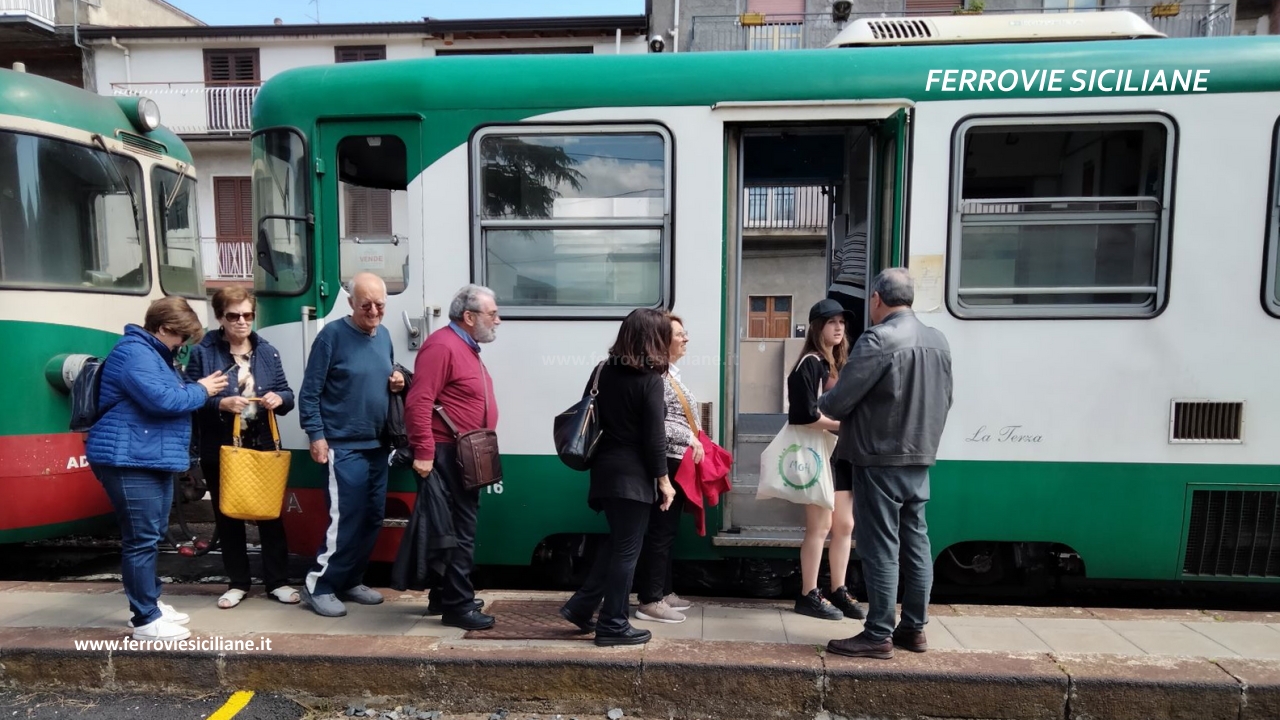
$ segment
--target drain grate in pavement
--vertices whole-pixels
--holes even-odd
[[[484,612],[494,615],[496,619],[495,627],[485,630],[469,631],[464,635],[464,639],[521,640],[592,640],[593,634],[582,634],[577,627],[564,620],[559,614],[559,609],[563,603],[554,601],[529,601],[500,599],[485,607]]]

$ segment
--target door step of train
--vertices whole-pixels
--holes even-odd
[[[780,527],[744,526],[722,531],[713,538],[713,545],[727,547],[780,547],[799,548],[802,544],[804,533],[804,527]]]

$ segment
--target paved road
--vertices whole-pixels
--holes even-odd
[[[297,699],[271,694],[255,694],[243,708],[231,715],[233,707],[225,708],[231,695],[225,692],[203,697],[81,693],[23,693],[0,690],[0,717],[27,720],[76,720],[80,718],[96,720],[205,720],[222,710],[221,720],[345,720],[351,703]],[[472,714],[441,713],[437,720],[490,720],[498,716],[505,720],[604,720],[606,714],[506,713],[498,709],[494,713]],[[390,702],[362,701],[357,703],[360,710],[374,710],[374,720],[384,720],[387,713],[398,710],[399,720],[414,720],[417,713],[430,713],[432,705],[425,701],[417,705]],[[645,720],[628,714],[623,720]],[[415,715],[407,715],[406,710],[414,711]]]
[[[223,693],[200,697],[81,693],[23,693],[0,690],[0,717],[27,720],[73,720],[81,718],[96,720],[206,720],[226,704],[231,694]],[[235,720],[292,720],[303,718],[309,710],[293,700],[279,695],[255,694],[246,706],[233,716]]]

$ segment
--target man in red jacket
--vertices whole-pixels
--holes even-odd
[[[437,589],[443,624],[474,631],[494,626],[495,619],[480,611],[470,576],[474,565],[474,544],[480,491],[465,489],[457,462],[456,435],[443,420],[437,407],[442,408],[459,435],[482,428],[495,429],[499,417],[492,381],[480,358],[480,344],[493,342],[500,319],[494,293],[488,288],[469,284],[458,291],[449,306],[450,325],[431,334],[417,354],[412,385],[406,398],[405,419],[409,441],[414,456],[413,471],[426,478],[434,469],[448,490],[457,546],[452,549],[441,587]],[[436,598],[430,598],[429,614]]]

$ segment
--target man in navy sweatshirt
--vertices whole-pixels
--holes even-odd
[[[363,584],[363,575],[383,522],[389,466],[380,436],[387,415],[390,393],[404,388],[404,376],[393,369],[394,353],[389,333],[381,324],[387,297],[385,282],[375,274],[363,272],[352,278],[350,297],[351,315],[326,325],[314,339],[297,402],[302,427],[310,441],[310,455],[315,462],[328,465],[327,505],[330,519],[316,563],[306,577],[301,599],[318,614],[334,618],[347,614],[340,598],[371,606],[383,602],[381,594]]]
[[[445,412],[460,435],[482,428],[496,429],[498,411],[492,381],[480,358],[480,344],[494,341],[500,320],[494,293],[489,288],[469,284],[458,291],[449,308],[450,325],[431,334],[421,348],[415,361],[414,380],[406,398],[405,423],[414,457],[413,470],[423,478],[435,471],[447,487],[456,543],[452,549],[441,587],[431,593],[428,615],[439,597],[443,624],[471,630],[493,627],[495,618],[480,611],[481,603],[476,600],[470,575],[474,565],[474,545],[480,490],[466,490],[458,467],[455,434],[442,419],[437,406]]]

